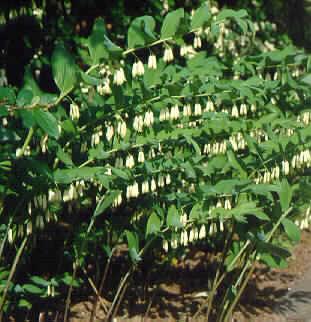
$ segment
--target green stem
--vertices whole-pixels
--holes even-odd
[[[13,213],[9,221],[6,231],[5,235],[1,242],[0,251],[0,260],[2,257],[2,255],[4,248],[7,238],[9,230],[11,227],[12,222],[13,222],[14,215]]]
[[[69,315],[70,311],[71,298],[73,287],[73,283],[76,277],[77,269],[78,265],[75,263],[74,262],[73,273],[70,285],[68,290],[65,307],[64,317],[63,322],[67,322],[68,320]]]
[[[34,134],[34,129],[32,126],[29,130],[29,131],[23,145],[19,154],[17,157],[17,158],[21,158],[24,154]]]
[[[15,273],[17,266],[18,263],[22,255],[24,249],[26,245],[28,238],[28,236],[26,236],[23,240],[21,245],[20,246],[16,255],[10,271],[10,273],[6,282],[6,284],[4,290],[3,289],[3,294],[0,301],[0,322],[2,322],[3,314],[3,309],[5,302],[5,301],[9,287]]]
[[[96,314],[98,302],[103,290],[104,286],[108,273],[112,257],[112,253],[111,255],[108,259],[107,263],[106,263],[104,271],[100,284],[98,292],[98,294],[95,299],[93,305],[92,314],[91,312],[90,322],[94,322],[94,321]]]
[[[156,45],[160,44],[164,42],[172,40],[172,37],[167,37],[169,38],[161,39],[160,39],[154,42],[149,44],[149,45],[133,48],[128,49],[123,52],[122,55],[125,56],[129,54],[134,52],[134,51],[143,49],[152,47]]]
[[[109,321],[111,320],[110,317],[114,311],[116,304],[119,300],[119,297],[123,288],[125,285],[128,279],[134,270],[134,266],[131,266],[131,267],[126,274],[120,283],[120,284],[117,291],[113,301],[107,314],[106,317],[105,321]]]
[[[223,320],[220,321],[226,322],[229,318],[236,306],[248,282],[254,271],[256,262],[254,262],[245,279],[244,280],[242,285],[234,299],[227,312],[225,315]]]
[[[236,306],[251,276],[254,271],[256,266],[255,266],[257,261],[260,260],[260,255],[257,255],[257,251],[256,250],[251,254],[250,258],[253,258],[253,262],[251,267],[238,292],[230,306],[227,312],[223,321],[226,322],[228,318],[229,318]],[[283,215],[281,215],[277,222],[273,227],[266,239],[266,242],[269,242],[272,237],[280,225],[283,219],[292,211],[293,207],[291,207],[286,211],[285,211]],[[245,266],[248,266],[250,262],[248,261]]]
[[[228,267],[228,271],[231,271],[234,267],[235,264],[240,257],[248,246],[250,245],[250,241],[248,239],[242,248],[241,248],[239,252],[233,260],[229,265]]]

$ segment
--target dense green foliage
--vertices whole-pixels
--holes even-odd
[[[286,37],[278,37],[274,25],[265,21],[253,23],[246,10],[221,9],[204,4],[191,13],[181,8],[167,13],[164,18],[145,15],[134,19],[128,27],[126,39],[118,40],[115,34],[109,35],[104,19],[98,18],[88,36],[73,38],[71,31],[60,36],[50,56],[44,48],[26,69],[21,88],[0,87],[0,116],[2,124],[0,131],[0,197],[1,313],[36,311],[40,303],[53,299],[61,302],[68,290],[65,313],[66,319],[72,288],[80,286],[88,263],[113,257],[118,246],[126,243],[130,267],[116,292],[108,293],[112,303],[107,310],[108,319],[115,315],[129,276],[136,269],[147,253],[157,257],[164,251],[168,258],[185,253],[191,245],[208,244],[211,252],[221,255],[217,272],[211,281],[207,314],[225,322],[232,313],[258,260],[272,267],[285,267],[290,243],[299,241],[301,229],[307,226],[310,219],[307,190],[309,184],[307,174],[311,164],[310,56],[293,46]],[[51,257],[53,247],[59,251],[51,261],[55,267],[33,267],[32,258],[39,250]],[[213,304],[214,295],[223,281],[229,279],[231,287]],[[49,66],[50,77],[42,79],[40,75],[44,64]],[[52,79],[52,84],[41,85],[44,79]]]

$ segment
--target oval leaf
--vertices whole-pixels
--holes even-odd
[[[60,134],[59,132],[58,123],[56,119],[50,112],[42,110],[43,109],[35,109],[33,113],[34,118],[39,127],[50,136],[54,138],[58,138]]]

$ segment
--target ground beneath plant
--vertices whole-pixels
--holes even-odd
[[[254,274],[234,316],[234,321],[243,322],[304,322],[311,321],[311,231],[303,231],[301,242],[294,248],[292,257],[290,259],[288,268],[269,270],[259,266]],[[116,321],[128,322],[167,321],[190,321],[202,303],[206,302],[207,276],[205,263],[208,262],[208,253],[196,250],[176,265],[175,270],[160,273],[156,280],[145,284],[143,282],[128,291],[124,303],[120,308]],[[77,322],[88,321],[93,302],[90,300],[77,303],[71,308],[71,315],[70,322]],[[96,321],[103,321],[104,313],[99,308],[97,312]],[[203,317],[199,317],[196,321],[203,321]],[[147,281],[149,277],[147,272],[145,277]]]

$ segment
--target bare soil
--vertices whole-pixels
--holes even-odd
[[[207,264],[209,260],[207,253],[200,250],[192,250],[185,259],[179,260],[169,270],[158,272],[158,276],[154,276],[154,273],[145,270],[140,276],[136,276],[132,287],[128,290],[123,304],[120,308],[116,321],[128,322],[167,321],[190,321],[195,312],[206,299],[207,282],[209,273]],[[252,278],[237,310],[234,315],[234,321],[243,322],[275,322],[292,321],[299,322],[304,320],[286,320],[275,312],[277,307],[284,304],[284,297],[297,281],[301,279],[307,271],[311,269],[311,231],[303,231],[301,242],[295,247],[287,269],[274,269],[270,270],[259,265]],[[70,322],[77,322],[88,321],[92,305],[92,297],[88,300],[78,302],[72,306]],[[96,321],[103,321],[104,315],[103,311],[99,308],[96,317]],[[203,316],[196,320],[203,321]]]

